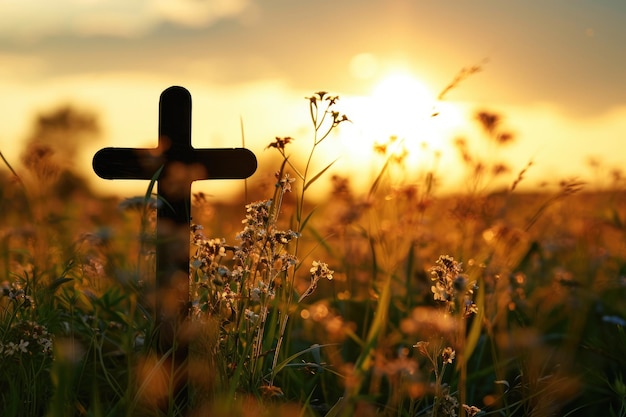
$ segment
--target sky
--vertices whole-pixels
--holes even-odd
[[[98,113],[104,134],[81,149],[82,168],[97,188],[111,187],[89,171],[91,155],[102,146],[155,146],[159,93],[172,84],[189,88],[193,98],[193,144],[197,147],[241,147],[243,122],[245,143],[260,158],[259,177],[278,168],[267,161],[267,145],[275,136],[294,136],[296,153],[306,152],[311,136],[306,97],[321,89],[340,96],[339,107],[353,122],[343,125],[319,159],[337,159],[336,171],[366,181],[367,175],[352,175],[370,164],[372,145],[396,134],[405,139],[417,169],[430,166],[434,151],[442,154],[439,167],[443,186],[454,187],[460,180],[459,158],[451,145],[459,135],[480,143],[480,134],[471,118],[474,111],[487,110],[499,113],[517,141],[500,152],[514,169],[510,179],[532,159],[534,166],[527,176],[527,186],[574,176],[585,179],[590,175],[587,160],[595,157],[607,172],[623,163],[620,147],[626,133],[626,4],[623,0],[567,0],[508,2],[496,0],[427,1],[423,0],[346,0],[342,1],[234,0],[0,0],[0,151],[11,160],[19,161],[20,144],[29,134],[35,115],[67,103]],[[481,69],[437,101],[436,96],[462,69],[479,65]],[[146,185],[130,183],[132,193]],[[488,152],[476,144],[477,153]]]

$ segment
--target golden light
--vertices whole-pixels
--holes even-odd
[[[369,80],[375,76],[379,69],[379,64],[377,59],[374,54],[368,53],[362,53],[355,56],[351,59],[350,66],[350,70],[353,76],[358,79],[365,80]]]
[[[426,85],[407,73],[396,72],[388,75],[378,82],[374,88],[372,94],[372,98],[377,101],[382,103],[386,103],[387,115],[391,117],[402,124],[405,124],[416,117],[426,115],[429,110],[434,104],[434,96],[430,91]]]
[[[406,163],[409,168],[418,168],[433,164],[435,156],[449,149],[454,130],[459,128],[462,123],[461,111],[452,104],[438,102],[435,94],[431,88],[407,71],[394,71],[383,75],[374,86],[369,96],[347,98],[342,100],[346,107],[345,111],[354,123],[347,129],[343,129],[341,135],[346,154],[362,169],[365,163],[376,159],[374,148],[377,144],[390,143],[390,138],[396,138],[391,144],[394,153],[406,153]]]

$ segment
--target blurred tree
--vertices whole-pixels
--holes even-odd
[[[58,154],[64,157],[73,158],[75,157],[79,148],[87,139],[92,139],[101,133],[101,127],[97,115],[90,111],[76,108],[71,105],[63,105],[47,113],[38,115],[36,119],[33,131],[27,142],[30,146],[31,143],[39,143],[51,145]]]
[[[54,187],[59,196],[66,197],[79,189],[84,191],[88,188],[85,181],[75,170],[75,159],[79,154],[82,145],[97,138],[101,132],[101,127],[97,115],[90,111],[77,108],[71,105],[63,105],[48,112],[40,114],[36,117],[32,132],[28,138],[21,156],[22,163],[35,177],[38,181],[48,183]]]

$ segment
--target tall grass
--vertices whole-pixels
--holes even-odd
[[[518,186],[534,163],[515,174],[498,158],[499,150],[514,140],[500,115],[484,110],[475,117],[492,153],[479,156],[468,137],[455,141],[460,163],[466,170],[466,191],[453,196],[439,197],[438,155],[433,152],[433,164],[416,173],[407,170],[402,138],[391,138],[375,146],[381,161],[368,190],[354,191],[350,179],[331,174],[335,159],[319,152],[321,142],[331,141],[348,117],[338,111],[339,99],[323,91],[306,98],[311,122],[310,149],[304,159],[290,154],[293,137],[277,137],[267,148],[281,157],[271,197],[223,209],[214,221],[242,225],[236,236],[214,237],[205,231],[218,229],[213,223],[193,224],[190,231],[190,315],[179,336],[190,341],[186,398],[174,399],[176,376],[167,352],[155,351],[154,292],[155,197],[150,184],[145,196],[121,201],[98,199],[80,186],[68,187],[62,169],[44,148],[20,170],[1,157],[7,169],[1,183],[3,218],[0,222],[1,285],[0,302],[0,409],[3,416],[279,415],[326,416],[626,415],[625,352],[626,309],[621,302],[626,288],[624,183],[618,174],[609,193],[585,193],[579,180],[560,181],[554,191],[521,193]],[[310,203],[311,190],[327,176],[333,187],[326,201]],[[479,68],[469,68],[444,90],[442,95]],[[194,211],[209,203],[196,195]]]

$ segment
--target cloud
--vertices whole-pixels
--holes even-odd
[[[0,38],[34,41],[50,36],[95,36],[100,35],[118,37],[132,37],[142,35],[161,23],[171,23],[179,26],[196,28],[208,26],[220,20],[241,17],[252,8],[249,0],[132,0],[59,0],[52,2],[43,2],[36,0],[10,0],[0,2],[0,14],[3,18],[3,23],[0,27]]]
[[[154,2],[152,8],[155,15],[164,20],[185,26],[197,27],[201,27],[222,19],[235,17],[244,13],[249,5],[247,0],[186,0],[182,1],[178,0],[159,0]]]

